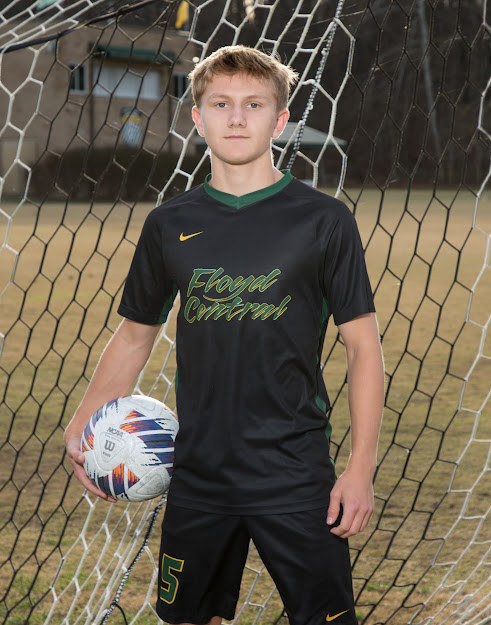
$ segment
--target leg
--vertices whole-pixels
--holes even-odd
[[[170,624],[221,625],[221,619],[233,620],[250,539],[240,517],[228,515],[214,514],[177,507],[167,503],[162,528],[162,536],[159,563],[160,572],[158,584],[157,613],[162,620]]]
[[[324,625],[332,621],[334,625],[356,625],[358,621],[355,615],[352,587],[350,561],[347,541],[332,534],[326,523],[327,507],[317,510],[253,517],[247,519],[249,530],[258,552],[277,586],[290,621],[290,625]]]

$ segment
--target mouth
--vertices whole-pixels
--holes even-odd
[[[248,137],[240,135],[231,135],[224,138],[231,140],[238,140],[247,139]]]

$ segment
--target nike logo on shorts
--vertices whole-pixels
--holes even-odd
[[[347,610],[344,611],[339,613],[333,616],[329,616],[329,613],[326,617],[326,621],[329,622],[334,620],[343,614],[349,611]]]
[[[179,238],[181,242],[201,234],[205,231],[200,231],[202,232],[197,232],[192,234],[186,235],[183,234],[185,233],[181,233]]]

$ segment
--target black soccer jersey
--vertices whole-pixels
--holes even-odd
[[[265,514],[313,509],[325,505],[335,478],[329,454],[328,397],[319,366],[329,316],[339,325],[374,309],[360,238],[353,216],[345,204],[302,183],[286,172],[280,181],[265,189],[239,197],[218,191],[206,183],[160,205],[150,213],[144,225],[129,272],[119,310],[122,316],[147,325],[164,322],[178,290],[181,298],[177,329],[177,410],[180,426],[175,448],[175,465],[168,499],[176,505],[198,510],[236,514]]]

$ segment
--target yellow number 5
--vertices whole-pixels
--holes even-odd
[[[176,576],[171,573],[171,570],[181,572],[184,564],[184,560],[177,559],[163,553],[161,569],[161,576],[162,584],[160,587],[160,599],[170,604],[174,601],[178,589],[179,581]]]

